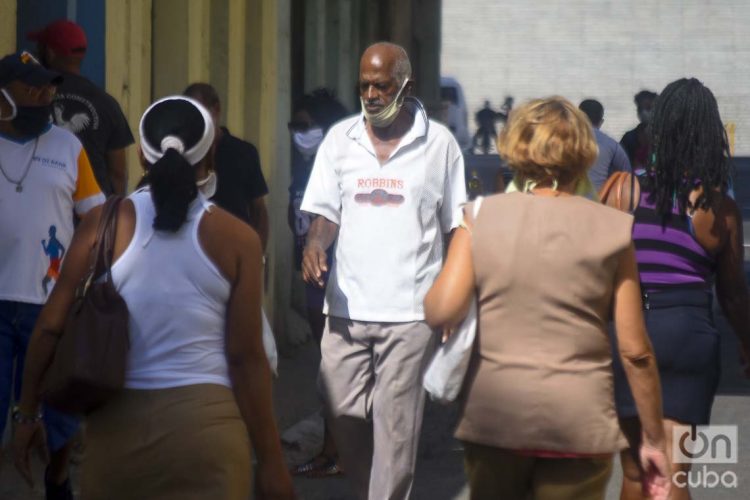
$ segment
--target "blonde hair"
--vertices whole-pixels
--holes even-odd
[[[508,122],[499,135],[497,144],[500,155],[515,172],[522,184],[527,181],[539,184],[567,185],[585,175],[598,156],[598,148],[591,125],[586,115],[563,97],[554,96],[543,99],[536,99],[524,104],[511,112]]]

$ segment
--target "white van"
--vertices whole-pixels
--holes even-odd
[[[453,133],[462,150],[466,150],[470,149],[472,140],[468,127],[468,112],[465,97],[461,86],[455,78],[444,75],[441,79],[441,100],[446,106],[446,124]]]

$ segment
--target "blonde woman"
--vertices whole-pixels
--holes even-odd
[[[644,485],[655,498],[666,498],[670,486],[663,431],[659,382],[652,349],[645,331],[634,248],[631,237],[633,217],[574,194],[576,185],[597,157],[596,143],[586,117],[566,99],[554,97],[531,101],[513,112],[497,143],[499,151],[520,182],[521,191],[484,198],[475,220],[473,203],[465,208],[463,225],[451,242],[445,267],[425,299],[426,320],[433,327],[451,330],[465,317],[472,293],[477,295],[479,325],[475,349],[465,383],[462,413],[456,434],[465,446],[465,467],[473,499],[603,499],[611,471],[613,454],[625,446],[619,429],[613,397],[611,348],[605,328],[613,311],[621,355],[643,425],[640,463],[645,470]]]

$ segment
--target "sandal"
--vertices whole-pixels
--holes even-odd
[[[323,455],[318,455],[318,456],[309,461],[294,468],[290,471],[294,475],[303,475],[311,478],[326,477],[338,475],[343,473],[342,469],[338,464],[335,458],[331,458]]]

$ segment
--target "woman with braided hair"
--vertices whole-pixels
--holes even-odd
[[[639,204],[634,213],[635,220],[633,234],[642,290],[645,320],[658,363],[663,394],[664,431],[671,442],[674,425],[708,425],[720,374],[720,338],[712,318],[713,284],[720,306],[739,338],[744,360],[750,359],[750,309],[748,305],[748,290],[743,268],[743,244],[741,214],[735,202],[727,194],[731,170],[727,137],[720,117],[717,103],[711,91],[697,79],[679,79],[669,84],[657,99],[650,131],[652,155],[644,173],[638,176],[642,189]],[[641,473],[632,451],[638,449],[640,426],[630,388],[621,367],[614,356],[616,402],[623,429],[632,448],[622,453],[623,479],[622,499],[641,498]],[[676,480],[672,491],[675,499],[689,499],[688,485]],[[689,471],[689,464],[672,463],[673,476]],[[669,441],[667,448],[671,459],[672,446]]]

